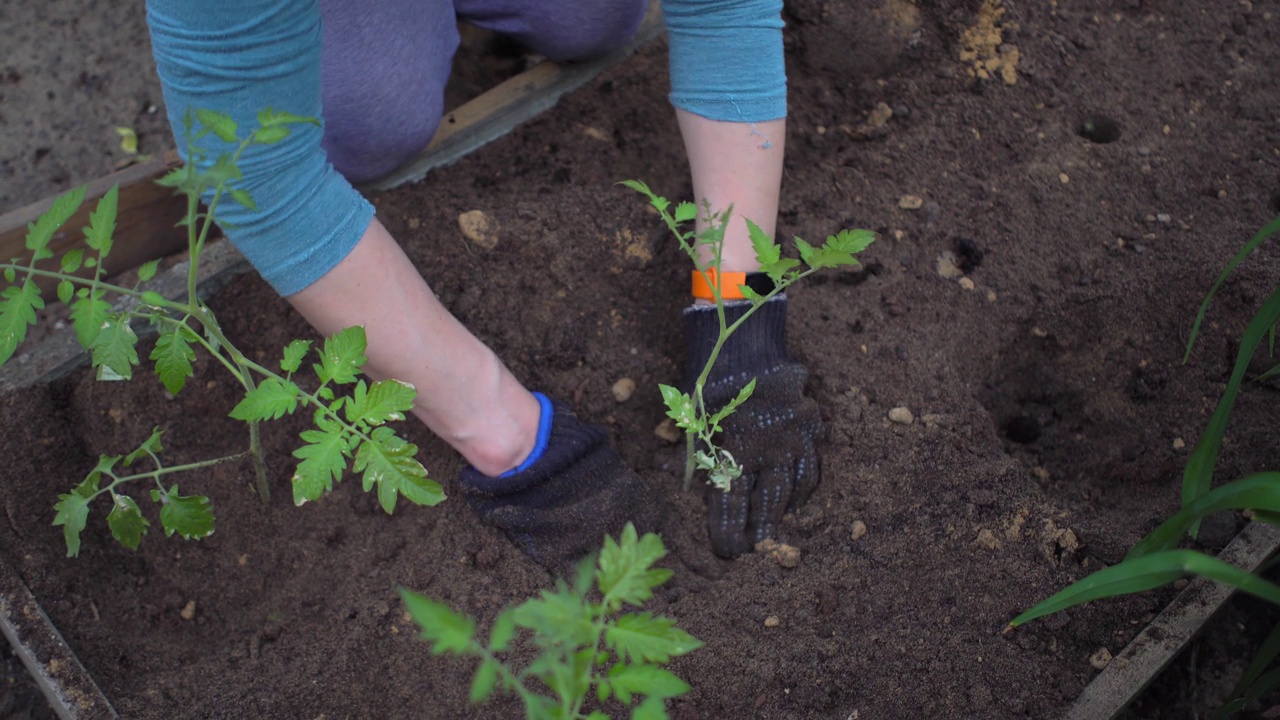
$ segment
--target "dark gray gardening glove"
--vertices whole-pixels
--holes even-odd
[[[630,520],[640,533],[656,532],[664,514],[662,504],[636,473],[627,466],[610,443],[605,427],[583,424],[568,407],[535,393],[542,406],[538,443],[529,460],[515,470],[498,477],[485,476],[469,466],[461,471],[460,480],[465,498],[484,521],[499,528],[531,558],[557,575],[567,576],[576,562],[601,547],[606,533],[615,537]]]
[[[708,410],[713,413],[729,402],[753,377],[758,380],[752,396],[723,422],[716,441],[732,454],[744,471],[727,492],[708,488],[708,528],[713,551],[723,557],[734,557],[750,550],[757,542],[775,536],[783,515],[806,501],[819,482],[819,459],[814,446],[823,431],[817,404],[803,394],[809,372],[787,356],[785,345],[786,297],[782,294],[767,302],[734,332],[721,350],[702,394]],[[696,305],[686,309],[689,348],[684,389],[690,393],[719,335],[714,305]],[[726,318],[728,325],[740,318],[751,305],[746,301],[726,303]]]

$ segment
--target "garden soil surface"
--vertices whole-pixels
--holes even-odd
[[[787,5],[790,117],[779,235],[819,240],[845,226],[879,233],[860,270],[820,276],[791,292],[789,351],[808,367],[826,429],[821,487],[786,520],[777,539],[800,549],[800,565],[789,569],[762,552],[726,562],[686,549],[648,609],[672,616],[707,646],[671,665],[694,689],[669,705],[674,718],[1051,718],[1097,674],[1089,658],[1103,647],[1116,654],[1170,597],[1166,592],[1095,604],[1000,634],[1019,610],[1112,562],[1178,506],[1180,471],[1224,388],[1242,327],[1276,280],[1277,250],[1261,249],[1223,286],[1189,362],[1181,357],[1198,304],[1229,257],[1277,211],[1280,169],[1279,3],[1122,0],[1071,3],[877,0],[842,3],[802,0]],[[472,661],[431,656],[395,591],[409,586],[490,623],[499,611],[551,585],[552,578],[468,510],[455,485],[460,458],[416,424],[404,429],[451,498],[436,508],[401,507],[390,517],[352,480],[302,508],[290,504],[291,453],[308,418],[286,418],[265,429],[274,497],[268,508],[253,495],[248,465],[226,465],[177,481],[212,497],[218,532],[199,543],[163,537],[156,523],[136,553],[111,540],[101,511],[92,515],[80,558],[67,559],[51,505],[105,454],[124,453],[160,425],[171,464],[226,454],[245,446],[245,428],[227,417],[237,388],[205,358],[189,388],[173,400],[153,378],[98,384],[89,372],[4,398],[1,548],[124,718],[507,718],[520,714],[513,701],[467,706]],[[653,212],[615,181],[637,177],[671,198],[692,194],[667,91],[665,44],[659,40],[562,101],[555,109],[421,183],[375,197],[379,215],[447,305],[531,386],[571,403],[582,417],[608,426],[622,455],[703,541],[702,495],[680,491],[679,450],[654,434],[664,415],[656,385],[681,379],[688,264]],[[257,276],[243,275],[212,299],[226,330],[250,355],[270,362],[291,338],[313,334]],[[1274,467],[1274,385],[1261,382],[1243,392],[1225,442],[1219,477]],[[497,222],[497,245],[486,250],[461,235],[458,214],[475,209]],[[1230,514],[1206,522],[1200,546],[1220,549],[1245,522]],[[1145,711],[1145,717],[1186,717],[1174,700]],[[610,389],[622,377],[640,389],[621,404]],[[911,422],[889,421],[893,409],[908,408]]]

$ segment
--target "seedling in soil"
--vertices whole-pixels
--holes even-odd
[[[258,424],[306,408],[313,410],[315,427],[300,434],[304,444],[292,454],[300,460],[291,482],[295,504],[317,499],[343,477],[351,460],[367,492],[376,486],[381,506],[390,514],[400,495],[417,504],[435,505],[445,496],[415,457],[418,449],[385,425],[412,408],[416,392],[412,386],[392,379],[370,383],[360,377],[367,340],[362,327],[347,328],[326,339],[316,351],[319,362],[313,365],[318,382],[307,389],[293,378],[312,349],[310,341],[295,340],[283,349],[278,371],[250,360],[225,335],[212,310],[196,295],[199,260],[217,217],[218,204],[226,198],[253,209],[251,193],[234,185],[242,178],[237,163],[246,148],[283,141],[292,126],[317,120],[267,109],[258,114],[258,126],[243,137],[231,116],[202,109],[184,119],[190,161],[156,181],[186,196],[189,259],[186,301],[172,300],[139,287],[157,274],[158,259],[138,268],[138,283],[129,288],[103,279],[103,262],[112,249],[118,201],[115,187],[99,201],[84,232],[89,253],[76,249],[62,256],[57,270],[37,269],[37,263],[55,256],[48,243],[83,203],[84,187],[63,195],[27,230],[26,243],[31,258],[0,263],[5,286],[0,293],[0,366],[11,358],[44,305],[35,278],[56,279],[58,300],[71,307],[72,326],[81,345],[88,350],[99,381],[130,379],[139,361],[134,323],[149,323],[160,333],[150,357],[156,375],[170,393],[178,394],[193,375],[197,347],[202,348],[241,384],[246,395],[229,413],[249,426],[249,449],[236,454],[180,465],[165,465],[160,456],[162,431],[158,427],[136,448],[124,455],[103,455],[84,480],[58,499],[54,524],[63,527],[69,556],[77,556],[92,502],[105,495],[110,501],[107,523],[116,540],[134,550],[151,524],[126,489],[139,480],[154,485],[149,496],[160,505],[159,520],[166,534],[195,540],[212,534],[214,519],[207,496],[181,494],[170,476],[246,459],[252,462],[261,498],[269,498],[268,478]],[[195,143],[211,134],[236,148],[215,158]],[[351,394],[338,396],[337,386],[350,386]],[[129,471],[139,461],[150,469]],[[207,199],[207,210],[200,212],[201,195]]]
[[[1245,329],[1231,376],[1218,405],[1184,470],[1181,509],[1134,546],[1122,562],[1087,576],[1015,617],[1006,628],[1007,632],[1027,622],[1086,602],[1154,589],[1192,574],[1211,579],[1280,605],[1280,586],[1263,579],[1261,571],[1251,574],[1214,557],[1195,551],[1177,548],[1184,536],[1194,537],[1202,519],[1216,512],[1250,510],[1257,521],[1280,526],[1280,472],[1261,472],[1210,488],[1227,422],[1250,362],[1264,338],[1273,337],[1280,318],[1280,287],[1275,288]],[[1276,627],[1222,708],[1213,715],[1214,720],[1230,716],[1280,684],[1280,670],[1264,671],[1280,653],[1280,626]],[[1184,358],[1188,359],[1210,302],[1230,273],[1261,244],[1280,230],[1280,218],[1269,223],[1234,256],[1210,290],[1196,316]],[[1259,375],[1260,380],[1280,373],[1280,364]]]
[[[629,179],[621,184],[644,195],[660,216],[712,291],[719,324],[718,338],[690,394],[668,385],[659,386],[669,416],[686,434],[686,463],[683,486],[688,490],[695,472],[704,469],[712,486],[726,491],[743,470],[728,450],[716,444],[715,435],[721,431],[721,423],[750,398],[755,386],[754,377],[728,404],[712,413],[703,400],[704,387],[721,349],[733,332],[766,302],[783,292],[794,283],[822,269],[861,267],[855,256],[874,242],[875,234],[868,230],[842,230],[817,248],[799,237],[793,238],[800,259],[782,256],[780,246],[750,219],[745,219],[760,271],[768,275],[775,287],[763,296],[746,285],[738,286],[750,307],[732,325],[726,322],[724,293],[719,283],[724,237],[733,209],[715,212],[705,201],[701,209],[704,229],[700,231],[683,229],[686,224],[697,219],[700,208],[691,202],[681,202],[672,213],[670,201],[653,193],[645,183]]]
[[[616,542],[608,536],[597,561],[594,556],[581,562],[571,586],[561,579],[555,589],[499,614],[486,642],[477,638],[476,621],[416,592],[401,588],[401,595],[410,614],[422,629],[421,637],[433,643],[432,652],[476,657],[482,660],[470,687],[470,700],[477,703],[489,698],[498,686],[522,699],[528,720],[606,720],[611,716],[598,709],[587,715],[584,709],[591,691],[602,706],[612,698],[627,706],[644,697],[629,715],[634,720],[666,719],[665,700],[689,692],[690,686],[661,665],[701,647],[703,643],[675,626],[675,620],[645,612],[622,613],[623,605],[641,607],[673,572],[651,566],[666,553],[660,538],[652,533],[640,537],[629,522]],[[518,671],[497,657],[510,650],[518,628],[530,631],[539,656]],[[551,695],[540,694],[544,687]]]

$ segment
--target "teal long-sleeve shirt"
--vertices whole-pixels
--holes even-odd
[[[208,109],[227,113],[246,130],[255,126],[258,110],[269,107],[303,116],[322,117],[320,76],[321,18],[316,0],[147,0],[147,12],[156,62],[168,113],[181,152],[185,154],[182,119],[189,110]],[[322,127],[296,126],[285,141],[251,148],[241,156],[242,186],[256,201],[253,210],[233,202],[219,203],[218,215],[228,236],[280,295],[298,293],[330,270],[354,248],[373,217],[373,207],[329,163],[321,146]],[[786,90],[779,0],[662,0],[670,44],[671,101],[676,107],[715,120],[750,123],[786,117]],[[213,158],[234,148],[210,135],[200,141]]]

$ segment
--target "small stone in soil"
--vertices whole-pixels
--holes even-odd
[[[184,620],[191,620],[194,618],[196,610],[196,602],[193,600],[187,602],[180,612],[180,617]]]
[[[498,243],[497,223],[480,210],[471,210],[459,215],[458,222],[463,234],[466,238],[482,248],[488,250],[494,249]]]
[[[780,624],[780,619],[775,615],[771,615],[766,618],[763,623],[766,628],[777,628]]]
[[[921,197],[914,195],[903,195],[898,202],[899,207],[906,210],[918,210],[923,206],[924,202]]]
[[[612,387],[612,392],[618,403],[627,402],[636,390],[636,382],[632,379],[628,377],[624,377],[615,382]]]
[[[963,277],[959,279],[958,283],[961,288],[967,291],[971,291],[975,289],[975,284],[972,279],[967,277]]]
[[[671,418],[665,418],[659,425],[655,427],[654,434],[663,441],[669,444],[674,444],[680,441],[683,434]]]
[[[904,425],[909,425],[913,423],[914,417],[909,409],[903,405],[890,410],[888,414],[888,419],[892,422]]]
[[[1185,442],[1183,438],[1179,437],[1173,440],[1172,447],[1176,450],[1180,450],[1185,448]]]
[[[1089,664],[1098,670],[1103,670],[1109,665],[1113,658],[1109,650],[1105,646],[1089,657]]]
[[[861,520],[855,520],[852,524],[851,528],[850,539],[855,542],[866,536],[868,529],[866,524]]]
[[[935,262],[935,267],[938,275],[946,279],[958,278],[963,276],[963,272],[959,267],[957,258],[951,251],[945,251],[939,254]]]

